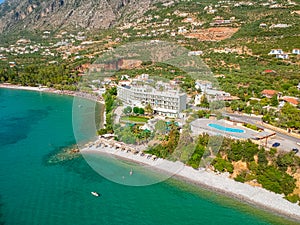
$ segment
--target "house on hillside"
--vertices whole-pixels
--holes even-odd
[[[278,91],[274,90],[268,90],[266,89],[261,92],[262,96],[269,98],[272,98],[273,96],[278,94]]]
[[[283,54],[283,50],[281,49],[273,49],[267,54],[272,55],[274,55]]]
[[[9,62],[10,69],[11,68],[12,68],[16,66],[16,62]]]
[[[118,84],[121,86],[128,86],[132,83],[131,82],[130,80],[121,80],[121,82],[120,80]]]
[[[290,56],[286,53],[281,53],[283,54],[276,54],[276,58],[281,59],[288,59],[289,57]]]
[[[187,29],[184,28],[186,27],[178,27],[178,34],[182,34],[187,33]]]
[[[271,28],[287,28],[291,26],[290,24],[274,24],[269,27]]]
[[[267,24],[263,23],[262,23],[258,26],[261,28],[267,28]]]
[[[284,96],[280,99],[283,100],[285,102],[287,102],[294,106],[297,106],[299,103],[299,99],[294,97],[286,96]]]
[[[201,50],[197,51],[192,51],[188,52],[188,56],[198,56],[203,54],[203,51],[199,51]]]
[[[204,80],[196,80],[195,84],[195,88],[199,90],[199,89],[203,92],[204,92],[208,89],[212,89],[212,82]]]
[[[300,82],[297,86],[297,89],[300,90]]]
[[[265,69],[263,73],[266,74],[276,74],[277,72],[275,70],[267,69],[266,70]]]
[[[300,55],[300,49],[293,49],[292,52],[292,54],[295,54]]]

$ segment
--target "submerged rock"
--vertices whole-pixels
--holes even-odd
[[[75,145],[68,147],[60,149],[60,150],[48,156],[47,160],[47,164],[59,164],[64,162],[67,161],[73,160],[73,159],[81,157],[81,155],[79,149],[76,145]]]

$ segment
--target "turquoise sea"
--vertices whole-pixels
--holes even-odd
[[[160,224],[184,225],[209,224],[252,224],[295,224],[277,216],[267,213],[221,195],[172,179],[157,184],[141,187],[126,186],[112,182],[102,177],[91,169],[83,158],[79,157],[55,163],[48,161],[61,152],[63,148],[75,143],[72,126],[72,97],[18,90],[0,89],[0,224],[24,225],[43,224],[55,225],[82,224],[86,225],[97,224],[105,225]],[[101,192],[102,196],[98,198],[91,195],[91,191]],[[110,168],[119,166],[111,163]]]

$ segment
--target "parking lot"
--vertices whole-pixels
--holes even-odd
[[[300,147],[296,142],[289,140],[281,138],[282,137],[274,136],[276,137],[269,138],[267,142],[267,147],[270,148],[271,148],[274,143],[277,142],[281,144],[277,147],[276,148],[283,151],[288,152],[292,151],[293,148],[296,148],[300,150]],[[299,152],[296,154],[300,156],[300,153]]]

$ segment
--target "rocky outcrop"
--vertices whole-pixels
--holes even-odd
[[[30,30],[37,29],[41,30],[56,29],[54,30],[68,27],[78,29],[82,28],[87,29],[98,29],[111,27],[119,20],[130,20],[140,17],[153,3],[164,0],[7,0],[2,4],[0,6],[0,33],[16,30],[20,30],[25,29]]]

